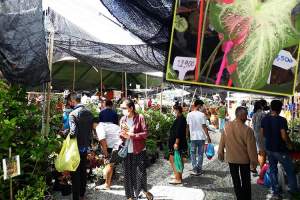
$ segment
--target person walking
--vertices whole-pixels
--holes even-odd
[[[85,108],[81,103],[81,96],[71,92],[70,96],[69,101],[70,106],[75,109],[69,114],[70,136],[73,138],[77,138],[78,147],[80,155],[80,164],[75,172],[71,172],[72,186],[73,200],[84,200],[85,198],[87,173],[86,171],[87,157],[87,152],[91,142],[92,134],[93,117],[92,113]]]
[[[258,154],[258,160],[260,167],[261,170],[266,162],[266,156],[264,140],[263,136],[261,134],[261,124],[262,120],[265,116],[266,115],[264,111],[263,110],[263,106],[261,103],[261,101],[256,101],[254,104],[254,108],[253,113],[254,113],[252,117],[252,124],[256,141],[257,148]]]
[[[203,173],[202,170],[204,151],[206,138],[208,141],[208,143],[211,143],[211,139],[209,134],[208,131],[207,125],[207,121],[206,117],[204,113],[200,111],[203,108],[204,102],[200,100],[196,100],[194,103],[194,110],[187,115],[187,121],[189,133],[190,141],[190,154],[193,170],[192,174],[195,175],[199,175]]]
[[[112,101],[107,99],[104,104],[105,105],[105,109],[102,110],[99,115],[100,122],[108,122],[118,125],[118,119],[119,121],[116,111],[113,110],[113,103]]]
[[[146,196],[147,200],[152,200],[153,196],[148,190],[147,185],[146,160],[146,148],[145,143],[147,138],[148,132],[147,126],[143,115],[136,113],[135,109],[135,105],[132,100],[128,99],[123,102],[120,107],[122,110],[124,116],[120,119],[121,134],[121,138],[127,142],[128,140],[128,151],[127,155],[124,159],[123,163],[124,171],[124,181],[125,193],[128,200],[132,200],[139,197],[140,192],[143,191]]]
[[[177,104],[173,106],[173,113],[176,118],[171,127],[170,132],[168,145],[169,147],[169,158],[170,164],[173,170],[174,176],[170,181],[169,183],[172,184],[181,184],[182,182],[182,173],[178,172],[177,172],[174,161],[174,153],[176,149],[180,153],[182,162],[187,156],[187,152],[188,146],[187,148],[186,133],[186,127],[187,125],[186,120],[182,113],[183,111],[181,106]],[[181,164],[184,165],[184,163]]]
[[[288,128],[287,121],[284,117],[279,116],[282,109],[283,103],[279,100],[273,100],[271,103],[271,112],[262,119],[261,126],[261,133],[265,138],[265,146],[270,167],[270,175],[271,183],[273,194],[273,199],[281,199],[281,193],[278,182],[278,170],[277,166],[278,162],[281,163],[287,175],[289,189],[289,193],[293,196],[299,195],[296,177],[294,170],[293,164],[291,158],[288,153],[289,149],[292,149],[292,144],[287,132]]]
[[[218,152],[218,156],[219,160],[224,161],[224,149],[226,149],[226,160],[229,164],[230,171],[232,179],[237,200],[251,200],[251,183],[250,166],[257,166],[257,154],[256,143],[254,135],[253,130],[245,124],[247,117],[248,113],[246,107],[238,107],[235,112],[236,118],[235,120],[226,124],[220,141]]]
[[[120,137],[120,127],[117,125],[110,122],[100,122],[99,124],[99,119],[97,118],[95,119],[94,120],[93,127],[96,132],[97,138],[99,141],[101,148],[102,152],[104,155],[105,161],[105,165],[106,163],[104,170],[103,170],[105,178],[105,183],[102,185],[96,187],[96,189],[103,190],[110,190],[112,183],[112,178],[114,166],[119,163],[120,159],[118,159],[118,154],[117,154],[120,144],[121,146],[122,141]]]
[[[226,105],[225,107],[225,102],[223,101],[220,102],[220,106],[217,110],[218,118],[219,125],[219,129],[222,133],[223,128],[224,130],[226,120],[227,112]]]

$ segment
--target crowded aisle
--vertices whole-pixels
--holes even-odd
[[[0,200],[212,200],[300,200],[300,75],[299,71],[300,55],[300,0],[85,0],[0,0]]]

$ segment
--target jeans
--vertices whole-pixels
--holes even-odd
[[[250,164],[237,164],[229,163],[230,171],[232,178],[233,183],[234,185],[234,189],[236,196],[237,200],[251,200],[251,183],[250,168]]]
[[[80,163],[76,171],[72,172],[71,173],[72,186],[73,200],[79,200],[79,197],[84,197],[86,191],[87,175],[87,166],[86,168],[87,162],[87,153],[85,152],[80,153]]]
[[[219,119],[219,130],[223,130],[225,126],[225,117],[224,119],[220,118]]]
[[[204,150],[205,140],[191,140],[191,147],[190,152],[191,156],[192,166],[194,171],[199,172],[202,170],[203,160]],[[196,157],[196,156],[196,152],[198,155],[198,161]]]
[[[280,190],[278,182],[278,170],[277,165],[279,161],[282,165],[287,175],[288,183],[289,188],[291,193],[299,191],[298,190],[297,187],[297,182],[292,161],[290,157],[287,153],[283,153],[267,151],[268,161],[269,159],[270,171],[270,175],[272,190],[274,194],[280,194]]]

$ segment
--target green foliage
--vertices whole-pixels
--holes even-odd
[[[157,150],[157,142],[155,140],[151,139],[147,139],[146,142],[146,147],[148,154],[154,154]]]
[[[168,140],[168,134],[172,124],[175,119],[174,119],[173,115],[161,113],[160,111],[155,111],[150,109],[144,112],[145,119],[148,126],[148,131],[149,133],[147,145],[147,149],[155,150],[154,146],[157,146],[157,143],[164,144],[166,144]]]
[[[40,177],[37,181],[33,186],[30,186],[28,185],[21,190],[20,189],[15,197],[16,200],[29,200],[27,199],[34,200],[43,200],[45,196],[45,192],[47,191],[47,186],[45,181],[44,178]]]
[[[24,194],[32,190],[36,191],[34,193],[39,197],[39,191],[41,191],[42,182],[39,178],[44,177],[43,181],[46,185],[46,179],[51,171],[49,168],[51,160],[48,156],[54,152],[59,151],[60,142],[53,133],[59,129],[60,125],[58,113],[55,114],[51,123],[49,137],[45,137],[41,135],[42,121],[42,112],[41,108],[35,105],[28,104],[26,90],[17,86],[8,87],[5,83],[0,81],[0,139],[1,143],[0,148],[0,159],[7,158],[8,156],[8,150],[10,146],[12,149],[12,155],[19,155],[21,164],[21,175],[13,179],[13,186],[15,192],[21,189],[24,189]],[[0,177],[0,199],[8,199],[9,191],[9,184]],[[3,175],[3,169],[0,168],[0,174]],[[39,179],[41,186],[36,186]],[[52,115],[55,109],[51,108]],[[23,188],[30,185],[30,188]],[[36,198],[28,198],[32,200]]]
[[[300,134],[299,130],[300,126],[300,118],[296,118],[296,119],[290,121],[289,124],[290,129],[292,130],[290,134],[289,133],[290,138],[294,145],[295,151],[300,151]]]
[[[86,105],[86,108],[92,113],[94,117],[98,117],[99,116],[98,107],[97,105],[93,103],[90,103]]]

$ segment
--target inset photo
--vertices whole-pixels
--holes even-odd
[[[175,5],[173,22],[166,76],[166,80],[180,83],[200,85],[252,92],[286,96],[293,95],[296,83],[296,75],[298,70],[300,33],[300,4],[295,0],[286,1],[276,0],[263,1],[243,0],[208,0],[204,1],[194,0],[177,0]]]

